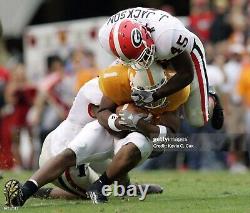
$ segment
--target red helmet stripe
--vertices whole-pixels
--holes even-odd
[[[115,54],[118,58],[119,56],[117,52],[114,44],[113,34],[114,28],[112,28],[112,29],[109,36],[109,44],[110,48],[114,55]]]
[[[114,28],[113,37],[115,48],[118,54],[120,55],[123,60],[126,59],[124,60],[129,60],[124,54],[121,49],[119,39],[119,29],[121,25],[122,22],[118,22],[120,23],[115,24]]]

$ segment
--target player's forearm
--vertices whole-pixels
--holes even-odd
[[[171,128],[170,128],[164,124],[164,125],[161,123],[158,124],[160,125],[155,125],[148,122],[142,119],[140,119],[137,124],[137,128],[136,129],[144,135],[153,140],[153,138],[164,137],[169,136],[174,134]]]
[[[108,97],[104,96],[103,96],[99,107],[96,114],[97,119],[100,124],[101,125],[112,135],[120,138],[127,134],[127,131],[121,131],[125,129],[125,127],[120,126],[118,122],[118,117],[115,113],[117,105],[110,99]]]
[[[176,73],[168,82],[168,83],[163,86],[157,91],[153,94],[153,97],[155,101],[173,94],[184,88],[189,85],[192,82],[193,78],[191,74],[191,76],[185,73]]]
[[[115,113],[112,113],[112,112],[108,110],[103,110],[105,111],[98,112],[97,115],[98,122],[109,132],[109,134],[113,135],[115,137],[120,138],[124,138],[128,133],[128,128],[124,126],[119,124],[119,118],[116,119],[113,124],[114,125],[116,130],[115,130],[110,127],[109,120],[110,116]]]
[[[96,114],[98,121],[105,129],[110,130],[111,130],[110,125],[109,127],[109,123],[108,121],[110,117],[110,116],[115,113],[110,112],[112,111],[107,110],[103,110],[103,111],[100,112],[100,111]],[[121,119],[117,118],[115,121],[115,127],[120,130],[125,130],[128,129],[124,126],[119,124],[119,120]]]
[[[176,56],[169,61],[174,69],[176,73],[167,83],[167,84],[162,87],[154,94],[153,95],[154,100],[157,100],[170,95],[184,88],[192,82],[194,77],[194,68],[190,53],[189,53],[185,51],[184,52]]]
[[[150,124],[149,122],[145,121],[142,119],[140,119],[137,124],[137,130],[152,140],[154,138],[159,136],[160,130],[158,126]]]

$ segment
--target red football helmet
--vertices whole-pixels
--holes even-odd
[[[117,22],[113,27],[110,33],[109,38],[109,42],[110,48],[113,54],[125,62],[131,65],[134,69],[138,70],[143,69],[147,69],[151,65],[154,60],[155,50],[155,45],[150,33],[146,27],[139,23],[133,20],[128,19],[124,19],[124,20]]]

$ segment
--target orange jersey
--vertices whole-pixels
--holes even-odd
[[[111,99],[112,101],[118,105],[122,105],[126,103],[132,102],[131,95],[131,90],[129,78],[128,73],[128,67],[124,65],[120,64],[112,66],[111,66],[99,72],[99,86],[104,95]]]
[[[109,67],[99,72],[99,84],[100,88],[104,95],[111,99],[115,103],[118,105],[122,105],[126,103],[132,102],[131,96],[131,92],[130,79],[131,75],[134,75],[135,71],[129,67],[125,65],[121,64],[117,64]],[[163,113],[167,111],[175,111],[179,107],[186,102],[189,96],[190,90],[190,86],[188,86],[183,89],[167,97],[168,102],[166,106],[153,109],[148,109],[151,113],[157,115]]]

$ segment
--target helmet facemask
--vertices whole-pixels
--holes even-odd
[[[149,86],[142,85],[144,86],[138,85],[135,84],[141,84],[138,82],[136,83],[135,78],[132,78],[131,81],[131,89],[134,91],[146,91],[154,93],[155,92],[161,88],[161,87],[167,83],[167,79],[166,76],[162,78],[161,81],[156,84],[152,86],[148,85]],[[145,108],[152,109],[164,107],[167,105],[167,98],[165,97],[163,98],[158,100],[154,102],[144,105]],[[142,74],[142,72],[148,72],[144,69],[144,71],[142,70],[138,73],[137,71],[136,74]]]
[[[138,71],[142,69],[147,69],[151,66],[154,61],[156,48],[154,43],[152,43],[152,39],[150,42],[151,35],[147,28],[145,26],[141,26],[141,31],[144,31],[144,35],[145,35],[144,39],[142,40],[142,44],[143,44],[145,48],[144,49],[140,55],[137,59],[132,60],[130,64],[132,68],[136,69]],[[148,45],[147,41],[150,41]]]
[[[130,60],[129,63],[133,69],[137,70],[138,71],[145,69],[147,69],[151,66],[154,61],[155,49],[155,45],[151,45],[151,47],[146,47],[138,58],[134,60]],[[143,43],[145,43],[144,40]]]

